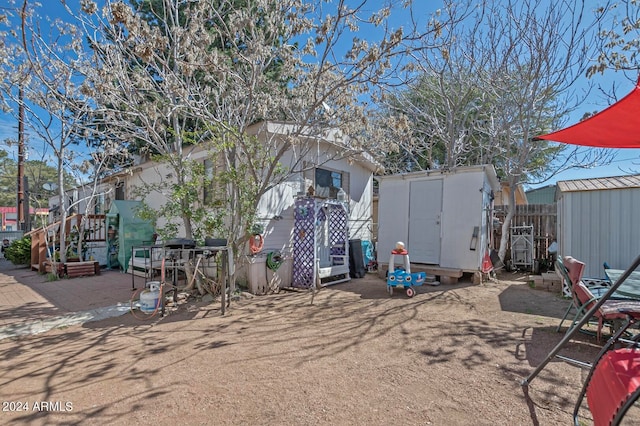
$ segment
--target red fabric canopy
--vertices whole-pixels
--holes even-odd
[[[640,80],[632,92],[616,103],[585,120],[561,130],[537,137],[537,139],[542,139],[571,144],[595,147],[622,148],[640,148]]]

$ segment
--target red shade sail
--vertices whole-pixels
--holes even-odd
[[[595,147],[622,148],[640,148],[640,80],[632,92],[613,105],[583,121],[561,130],[537,137],[537,139],[542,139],[571,144]]]

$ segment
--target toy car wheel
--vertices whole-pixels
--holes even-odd
[[[391,297],[393,294],[393,287],[391,286],[387,286],[388,292]]]
[[[415,295],[415,291],[412,287],[408,287],[406,290],[406,295],[410,298],[411,298]]]

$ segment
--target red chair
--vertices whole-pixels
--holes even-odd
[[[640,350],[637,346],[637,336],[631,341],[625,341],[620,338],[631,325],[635,324],[640,316],[640,314],[633,313],[628,316],[623,327],[610,339],[597,356],[586,379],[574,409],[574,425],[577,426],[581,424],[578,419],[578,413],[585,396],[592,415],[595,426],[606,425],[618,425],[629,409],[636,401],[640,395]],[[612,348],[621,342],[626,342],[630,346],[620,349],[612,350]]]
[[[629,312],[638,313],[640,316],[640,302],[632,300],[614,300],[610,299],[605,301],[595,313],[594,315],[597,319],[598,323],[596,336],[598,342],[600,342],[602,329],[606,322],[612,322],[616,320],[624,320]],[[581,304],[580,309],[580,314],[584,315],[595,304],[598,299],[593,295],[589,289],[582,281],[573,286],[574,292]]]
[[[563,292],[568,292],[571,296],[572,300],[556,329],[559,332],[564,322],[568,317],[571,311],[575,311],[573,323],[570,330],[586,311],[583,307],[583,303],[578,299],[573,288],[573,283],[581,281],[582,274],[585,264],[567,255],[564,259],[560,258],[556,260],[555,270],[562,280],[563,284]],[[591,285],[585,283],[594,296],[598,298],[607,292],[609,288],[598,283]],[[568,274],[571,269],[571,276]]]
[[[576,312],[573,323],[570,328],[571,330],[584,314],[592,308],[608,289],[607,287],[589,287],[582,281],[582,274],[584,270],[585,264],[572,257],[568,256],[563,259],[563,264],[571,281],[571,286]],[[626,318],[626,313],[635,312],[640,313],[640,301],[629,299],[618,299],[610,298],[604,302],[594,314],[594,316],[597,320],[597,341],[600,342],[602,329],[606,322],[613,326],[616,320],[620,322]]]

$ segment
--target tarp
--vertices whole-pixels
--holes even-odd
[[[108,222],[111,226],[117,225],[116,233],[117,259],[124,271],[127,271],[132,253],[132,247],[152,244],[153,240],[154,228],[151,222],[140,218],[137,214],[137,210],[141,205],[141,201],[127,200],[114,200],[107,215]],[[114,224],[112,225],[112,219],[117,218]]]
[[[619,101],[587,119],[564,129],[536,137],[542,139],[570,144],[597,147],[620,148],[640,148],[640,79],[633,91]]]

